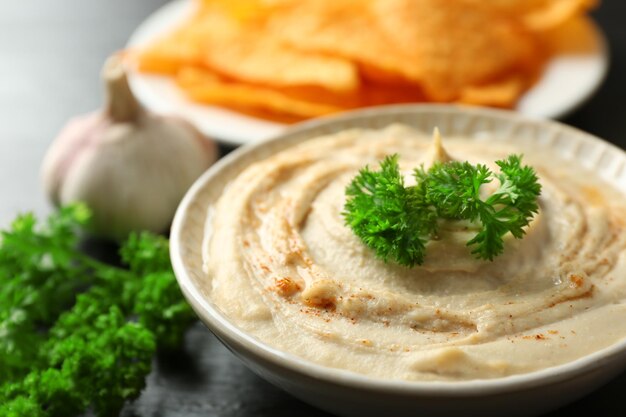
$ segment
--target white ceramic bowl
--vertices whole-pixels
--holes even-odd
[[[494,140],[510,137],[551,147],[565,158],[593,170],[626,194],[626,152],[593,136],[558,123],[524,118],[515,113],[466,107],[427,105],[411,105],[375,108],[302,123],[273,139],[240,148],[220,161],[202,176],[190,189],[178,209],[171,232],[171,257],[176,275],[183,292],[200,318],[227,347],[257,374],[297,397],[322,409],[344,416],[486,416],[532,416],[551,410],[583,396],[626,369],[626,340],[572,362],[535,372],[496,379],[455,382],[417,382],[378,380],[354,373],[318,365],[268,346],[238,328],[225,317],[209,298],[208,281],[202,269],[202,247],[207,207],[219,197],[225,184],[252,162],[262,159],[289,146],[317,136],[355,127],[381,128],[395,122],[401,122],[428,133],[437,125],[444,135],[464,135],[470,139],[488,137]]]

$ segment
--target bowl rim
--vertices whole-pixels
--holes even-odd
[[[254,152],[258,149],[320,128],[352,122],[357,123],[372,116],[414,113],[466,113],[513,122],[523,122],[563,131],[567,134],[579,136],[581,140],[595,144],[599,142],[606,148],[624,152],[620,147],[574,127],[558,122],[537,117],[527,116],[511,111],[463,105],[431,104],[406,104],[367,108],[314,119],[298,123],[272,138],[241,146],[222,158],[197,179],[184,196],[175,214],[170,233],[170,255],[176,278],[184,295],[205,325],[224,343],[225,339],[252,354],[278,367],[321,381],[366,390],[403,395],[453,396],[457,397],[482,396],[529,389],[554,384],[592,372],[626,355],[626,337],[602,349],[569,362],[540,370],[498,378],[455,381],[412,381],[376,378],[352,371],[321,365],[273,347],[257,339],[236,326],[208,300],[194,284],[186,269],[182,245],[184,238],[182,232],[189,207],[208,182],[226,168],[235,165],[239,159]]]

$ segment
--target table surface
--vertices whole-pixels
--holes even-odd
[[[39,168],[46,148],[69,117],[96,109],[101,103],[102,91],[99,79],[100,66],[109,54],[123,47],[132,30],[147,16],[163,4],[165,0],[76,0],[30,1],[0,0],[0,197],[0,226],[6,226],[18,212],[31,211],[43,216],[51,210],[41,190]],[[150,417],[215,416],[323,416],[327,414],[312,408],[269,384],[249,371],[202,326],[198,323],[188,332],[184,351],[168,357],[160,356],[155,361],[155,366],[147,381],[147,387],[140,398],[125,407],[122,416]],[[626,23],[626,3],[622,0],[605,0],[594,16],[607,35],[611,50],[611,67],[605,83],[596,95],[574,114],[563,121],[626,148]],[[626,415],[626,404],[621,397],[626,387],[626,372],[601,389],[571,405],[547,415],[551,417],[568,416],[577,413],[598,416]]]

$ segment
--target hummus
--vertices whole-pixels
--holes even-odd
[[[203,254],[210,298],[232,322],[269,345],[322,365],[353,371],[377,378],[409,380],[459,380],[500,377],[537,370],[568,362],[613,344],[626,336],[626,198],[591,172],[587,172],[551,151],[511,140],[494,142],[445,137],[445,151],[433,146],[431,138],[399,124],[380,130],[351,130],[307,141],[249,166],[226,187],[220,199],[210,210]],[[392,153],[400,154],[400,165],[409,184],[412,168],[442,157],[487,164],[497,173],[494,161],[515,153],[524,153],[524,163],[534,167],[543,186],[539,212],[528,227],[525,239],[506,238],[504,253],[492,262],[473,259],[464,243],[475,233],[466,225],[452,223],[443,230],[441,239],[429,243],[425,265],[408,268],[380,261],[343,222],[344,187],[365,164],[377,169],[379,160]]]

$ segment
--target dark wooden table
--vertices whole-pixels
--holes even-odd
[[[50,210],[42,193],[39,178],[40,162],[48,145],[68,117],[99,107],[102,95],[99,79],[100,67],[108,54],[123,47],[132,30],[151,12],[164,4],[165,0],[0,0],[0,202],[0,226],[6,226],[18,212],[31,211],[43,216]],[[148,378],[146,390],[139,399],[124,409],[122,416],[152,417],[233,416],[241,417],[320,416],[328,415],[295,399],[252,374],[203,327],[198,324],[188,331],[184,353],[156,359],[154,371]],[[604,4],[594,15],[606,33],[611,46],[611,68],[605,83],[595,97],[563,122],[590,132],[626,148],[626,3],[622,0],[604,0]],[[626,416],[626,402],[622,397],[626,391],[626,373],[603,388],[564,409],[551,413],[549,417],[568,416],[576,414],[599,416]]]

